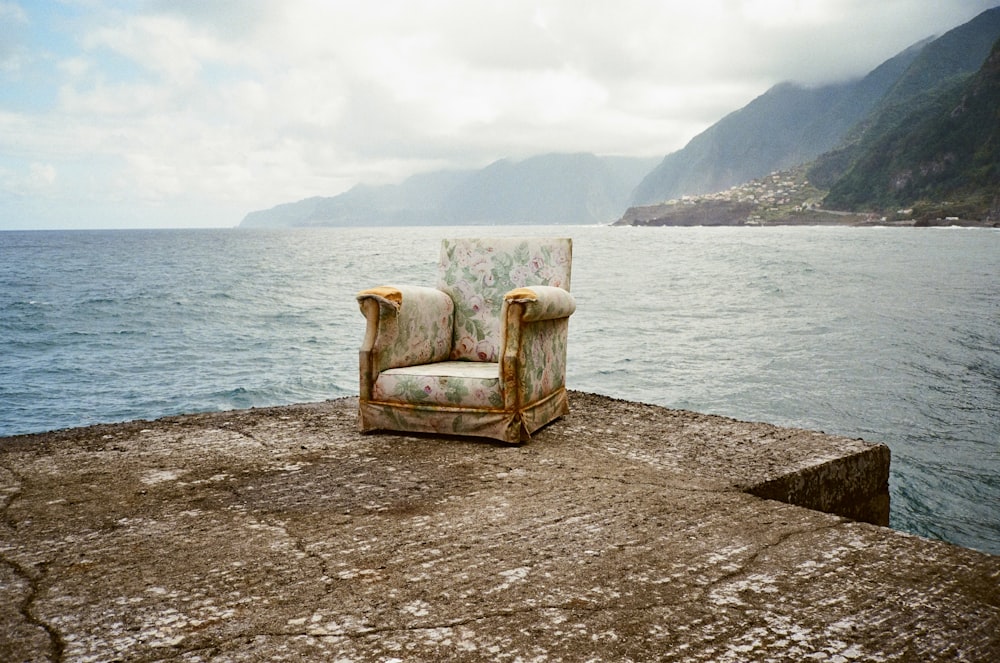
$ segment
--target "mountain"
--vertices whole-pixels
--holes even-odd
[[[743,108],[730,114],[689,142],[683,149],[671,154],[639,184],[633,196],[632,205],[644,205],[689,195],[717,192],[779,170],[790,169],[818,158],[818,163],[810,171],[810,177],[818,186],[829,187],[857,157],[854,151],[857,141],[877,122],[891,126],[909,111],[913,100],[935,94],[939,87],[976,71],[990,52],[991,45],[1000,35],[1000,8],[993,8],[936,39],[927,39],[901,52],[858,81],[812,88],[785,83],[775,86]]]
[[[849,225],[889,224],[894,225],[927,225],[1000,226],[1000,38],[976,74],[965,76],[950,76],[929,90],[912,92],[904,107],[897,103],[887,104],[865,121],[858,138],[836,154],[852,154],[851,160],[827,193],[814,186],[816,164],[781,172],[723,191],[630,208],[616,224],[638,226],[824,224]]]
[[[910,111],[893,124],[883,120],[874,124],[853,149],[854,158],[844,175],[833,183],[823,205],[848,210],[880,210],[915,207],[913,214],[923,222],[942,217],[1000,220],[1000,40],[996,40],[985,62],[976,74],[962,78],[950,78],[931,95],[920,95],[911,100]]]
[[[439,171],[413,176],[398,185],[373,186],[360,184],[342,194],[332,197],[312,197],[296,202],[282,204],[269,209],[251,212],[241,222],[240,227],[365,226],[372,225],[431,225],[445,223],[441,217],[442,205],[453,190],[472,175],[472,171]]]
[[[621,158],[611,161],[588,154],[552,154],[515,162],[500,160],[473,174],[454,189],[443,204],[443,218],[450,223],[592,223],[611,221],[619,215],[641,174],[636,175],[637,168],[631,168],[632,176],[619,167],[626,164]],[[633,160],[633,164],[641,167],[643,175],[652,165],[652,160]]]
[[[1000,34],[1000,7],[987,11],[938,38],[916,43],[856,81],[811,88],[782,82],[692,139],[683,149],[657,160],[599,157],[589,154],[549,154],[519,161],[499,160],[480,170],[442,171],[412,177],[398,185],[358,186],[338,196],[311,198],[248,214],[240,226],[315,226],[544,223],[601,223],[620,217],[622,209],[689,196],[721,192],[779,171],[792,170],[808,164],[808,183],[830,193],[825,207],[836,205],[858,210],[876,210],[917,198],[960,194],[975,209],[983,209],[984,198],[973,190],[991,182],[993,139],[970,123],[959,128],[965,100],[974,99],[968,78],[981,66]],[[965,114],[983,127],[995,127],[998,120],[975,102]],[[888,191],[885,177],[903,177],[907,185]],[[985,156],[957,145],[969,140],[983,147]],[[649,215],[638,209],[629,211],[638,220]],[[957,191],[964,177],[973,189]],[[739,216],[744,210],[727,208],[727,214]],[[957,110],[949,126],[943,116]],[[979,78],[979,90],[990,86]],[[921,136],[919,145],[907,136]]]
[[[714,225],[861,224],[1000,226],[1000,38],[976,74],[948,77],[930,90],[911,92],[906,104],[885,104],[867,120],[857,138],[836,154],[852,154],[843,174],[835,179],[828,193],[814,186],[813,164],[778,173],[722,191],[629,208],[616,225],[652,226],[675,225]]]
[[[880,105],[884,107],[896,104],[902,104],[955,77],[963,77],[978,70],[990,53],[995,41],[1000,37],[1000,6],[983,12],[970,21],[951,30],[927,44],[895,84]]]
[[[632,197],[633,205],[648,204],[689,195],[716,192],[763,176],[771,172],[800,165],[835,147],[855,124],[863,118],[890,89],[920,52],[923,44],[918,44],[891,58],[859,81],[809,88],[781,82],[743,108],[730,114],[692,140],[682,149],[667,156],[637,187]]]
[[[548,154],[519,161],[499,160],[480,170],[460,171],[442,171],[414,176],[397,185],[370,186],[359,185],[335,197],[315,197],[249,213],[241,223],[241,227],[347,226],[364,225],[428,225],[549,223],[586,224],[608,222],[616,218],[625,207],[636,184],[656,163],[655,159],[604,157],[582,154]]]
[[[876,141],[895,127],[916,108],[932,102],[950,86],[960,84],[965,77],[977,71],[990,53],[993,44],[1000,36],[1000,7],[982,13],[970,21],[949,31],[926,45],[867,117],[857,124],[835,149],[820,156],[809,170],[809,177],[817,186],[829,189],[859,157],[863,139],[869,143]]]

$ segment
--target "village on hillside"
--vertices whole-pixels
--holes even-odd
[[[773,172],[767,176],[714,193],[681,197],[650,206],[631,207],[614,225],[647,226],[676,225],[684,226],[703,225],[838,225],[885,224],[912,225],[912,220],[891,221],[873,214],[830,211],[823,209],[822,202],[825,192],[812,185],[806,177],[805,167],[793,170]]]

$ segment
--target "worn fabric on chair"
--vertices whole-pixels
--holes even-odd
[[[511,239],[479,239],[445,240],[442,245],[437,289],[417,286],[386,286],[360,292],[357,297],[369,324],[360,356],[361,390],[358,427],[363,431],[379,429],[483,436],[513,442],[527,440],[532,432],[568,411],[565,383],[568,319],[575,309],[575,301],[569,292],[572,240],[543,238]]]
[[[570,290],[571,260],[571,243],[528,242],[522,239],[488,239],[443,240],[437,288],[449,295],[455,303],[455,312],[451,358],[475,361],[498,361],[501,331],[500,316],[505,294],[515,288],[543,285]]]
[[[499,368],[496,362],[450,361],[391,369],[381,372],[376,382],[373,395],[376,400],[400,403],[429,404],[491,408],[503,408],[503,397],[500,389]]]

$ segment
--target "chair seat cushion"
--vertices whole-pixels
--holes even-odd
[[[395,368],[381,371],[373,387],[373,397],[376,401],[481,408],[503,408],[503,398],[500,390],[499,367],[497,362],[447,361]]]

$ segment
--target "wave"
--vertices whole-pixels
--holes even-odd
[[[995,294],[999,232],[929,233],[887,228],[648,229],[591,227],[519,228],[518,233],[574,235],[573,287],[579,306],[570,323],[568,388],[656,404],[825,431],[887,443],[893,451],[891,489],[893,526],[1000,554],[1000,515],[982,506],[998,503],[996,438],[1000,425],[1000,311]],[[149,233],[108,232],[91,242],[60,241],[61,233],[31,233],[11,256],[22,279],[3,283],[0,302],[0,436],[96,423],[322,400],[357,394],[357,350],[365,329],[353,293],[372,285],[397,282],[433,285],[440,237],[510,233],[509,228],[439,228],[243,232],[165,231],[156,234],[157,252],[148,251]]]

